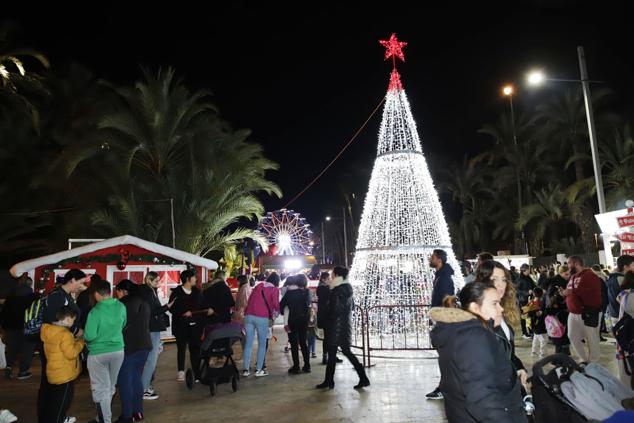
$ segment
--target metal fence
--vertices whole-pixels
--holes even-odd
[[[355,306],[354,313],[351,348],[361,350],[364,366],[368,367],[372,366],[371,359],[373,351],[417,351],[433,350],[429,337],[430,323],[428,316],[430,305],[426,304],[418,304],[416,305],[376,305],[365,308]]]

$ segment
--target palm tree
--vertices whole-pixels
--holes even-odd
[[[552,146],[557,152],[561,153],[561,146],[570,146],[569,156],[576,157],[588,150],[588,131],[585,108],[581,88],[566,90],[562,96],[552,96],[549,101],[544,102],[536,107],[536,121],[540,126],[539,136]],[[609,88],[593,89],[592,100],[595,107],[600,106],[606,100],[610,93]],[[583,165],[580,160],[574,160],[574,173],[576,182],[585,179]],[[606,119],[599,114],[597,121],[601,126],[601,121]]]
[[[567,217],[569,212],[564,192],[558,184],[552,183],[547,186],[534,193],[535,201],[524,206],[520,211],[518,220],[516,224],[517,228],[527,228],[532,253],[541,251],[541,247],[546,239],[546,234],[550,235],[554,239],[558,239],[557,234],[560,226]]]
[[[9,107],[16,105],[26,108],[33,118],[34,125],[37,129],[39,116],[36,108],[31,101],[31,96],[34,92],[42,94],[47,92],[38,73],[27,72],[27,62],[32,61],[37,62],[45,68],[50,66],[48,59],[41,53],[35,50],[27,48],[14,48],[10,40],[10,34],[19,28],[11,22],[3,22],[0,26],[0,102]]]
[[[127,191],[112,198],[109,206],[93,215],[93,221],[112,232],[125,228],[132,231],[149,231],[164,243],[171,244],[171,228],[168,207],[149,207],[142,205],[154,200],[169,199],[174,201],[176,247],[201,255],[223,250],[225,246],[249,236],[266,247],[265,241],[254,229],[238,226],[245,221],[257,221],[264,213],[263,207],[256,194],[260,192],[281,197],[279,186],[265,178],[268,171],[277,169],[277,165],[264,157],[262,147],[247,140],[251,133],[247,130],[235,131],[218,117],[216,108],[209,100],[209,93],[205,91],[190,92],[180,80],[175,79],[172,68],[154,75],[144,69],[144,79],[136,83],[134,88],[113,88],[119,97],[117,107],[100,119],[101,143],[108,146],[108,155],[116,159],[111,162],[120,164],[112,171],[120,173],[119,180],[128,182]],[[127,223],[117,226],[121,219]]]
[[[488,194],[492,196],[492,191],[485,187],[485,173],[476,166],[477,161],[469,160],[465,156],[460,164],[451,166],[441,171],[441,180],[438,190],[450,193],[454,201],[460,205],[462,212],[458,227],[454,234],[458,236],[458,244],[463,246],[463,254],[468,255],[474,252],[474,247],[480,240],[484,223],[483,212],[485,208],[483,196]]]

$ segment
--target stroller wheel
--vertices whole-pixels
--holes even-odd
[[[239,388],[238,378],[237,376],[233,376],[231,380],[231,383],[233,392],[236,392]]]
[[[185,382],[188,389],[191,390],[193,389],[194,381],[194,377],[192,369],[187,369],[185,376]]]
[[[215,396],[216,392],[216,381],[215,379],[211,379],[209,382],[209,388],[210,394],[212,397]]]

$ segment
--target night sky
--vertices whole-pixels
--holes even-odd
[[[432,169],[487,147],[491,141],[475,132],[483,123],[495,121],[508,106],[499,89],[505,82],[517,82],[517,109],[531,108],[540,97],[566,87],[553,85],[535,93],[522,85],[526,71],[539,66],[552,78],[579,78],[576,45],[585,45],[590,78],[604,81],[614,90],[613,107],[627,115],[634,92],[632,46],[634,32],[630,14],[624,3],[585,3],[560,1],[470,2],[478,5],[398,7],[394,1],[371,9],[365,3],[337,6],[321,2],[296,2],[294,8],[269,2],[256,6],[227,0],[224,6],[215,1],[201,6],[156,3],[134,13],[120,6],[74,9],[55,18],[45,11],[14,16],[24,30],[17,42],[37,48],[49,56],[53,67],[62,67],[73,61],[86,65],[100,77],[119,83],[131,83],[140,77],[140,67],[174,66],[190,87],[211,89],[222,115],[236,127],[252,128],[252,139],[264,145],[268,156],[280,164],[280,171],[270,175],[285,191],[283,200],[263,199],[268,209],[277,209],[296,194],[327,164],[363,123],[386,92],[391,64],[383,61],[384,48],[376,40],[387,39],[392,31],[409,44],[405,48],[406,62],[398,65]],[[337,187],[341,181],[362,196],[366,192],[376,148],[380,111],[330,171],[291,207],[315,223],[344,204]]]

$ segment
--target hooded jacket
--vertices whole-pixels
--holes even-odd
[[[119,300],[112,298],[107,298],[97,303],[91,310],[88,316],[84,336],[89,352],[91,356],[124,350],[124,345],[123,330],[127,321],[126,312],[126,308]]]
[[[454,295],[455,291],[453,279],[454,271],[448,263],[445,263],[440,269],[436,271],[433,286],[431,300],[431,307],[441,307],[443,300],[446,296]]]
[[[328,314],[326,334],[326,343],[331,345],[344,346],[349,346],[351,343],[351,318],[352,310],[354,305],[352,288],[348,281],[338,276],[333,279],[330,283]]]
[[[432,345],[438,350],[441,375],[440,390],[443,394],[447,419],[451,423],[526,423],[527,421],[522,400],[520,386],[516,371],[507,354],[497,341],[493,331],[485,326],[476,316],[460,309],[448,308],[432,308],[430,316],[437,323],[431,332]]]
[[[57,385],[69,382],[77,378],[81,372],[81,363],[79,357],[84,345],[84,340],[75,340],[73,335],[69,328],[60,325],[44,323],[40,334],[43,344],[47,361],[46,369],[46,373],[49,383]]]

